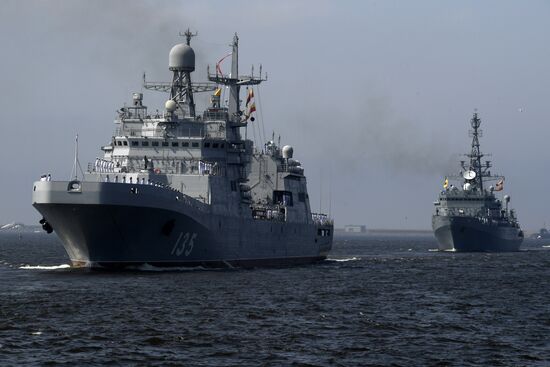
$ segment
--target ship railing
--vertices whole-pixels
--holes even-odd
[[[178,165],[172,166],[167,163],[156,165],[156,169],[143,170],[143,163],[137,164],[130,162],[122,166],[112,166],[104,167],[98,166],[91,162],[87,163],[87,173],[93,173],[101,175],[106,175],[106,174],[123,176],[123,175],[148,172],[150,173],[155,172],[155,174],[172,175],[201,176],[226,176],[227,174],[226,168],[214,162],[198,160],[193,161],[187,161],[187,166]],[[199,168],[200,161],[207,165],[205,168]]]
[[[209,120],[213,120],[220,121],[218,120],[226,121],[228,120],[228,116],[229,116],[227,112],[219,112],[209,111],[205,111],[203,114],[203,119],[207,121]]]
[[[479,210],[477,209],[471,209],[465,208],[467,209],[461,208],[438,208],[437,212],[436,210],[436,215],[449,216],[463,216],[474,217],[479,215]]]
[[[465,197],[466,198],[494,198],[495,196],[493,193],[487,190],[483,190],[482,192],[471,190],[473,191],[465,191],[456,187],[441,190],[440,195],[452,198],[458,197],[459,198]]]
[[[164,139],[174,137],[183,138],[187,137],[188,138],[225,138],[225,131],[218,131],[201,128],[189,128],[183,127],[163,129],[155,128],[134,128],[118,127],[115,132],[116,136],[139,137],[158,138],[162,138]]]
[[[196,209],[199,211],[206,212],[208,211],[206,198],[193,198],[183,193],[179,190],[169,185],[149,179],[146,183],[143,177],[142,180],[136,179],[135,183],[132,179],[126,180],[125,176],[119,180],[119,176],[115,175],[112,179],[110,174],[106,173],[101,173],[99,176],[103,182],[107,182],[112,183],[126,185],[132,185],[131,193],[139,193],[139,186],[153,186],[174,192],[176,194],[175,199],[180,202]]]
[[[284,207],[276,206],[253,206],[252,209],[252,217],[257,220],[279,221],[282,222],[286,221],[286,217],[285,213],[286,209]]]
[[[474,218],[483,223],[494,226],[505,226],[509,224],[515,222],[515,218],[506,213],[502,213],[498,212],[498,214],[491,212],[484,215],[480,210],[471,209],[473,210],[458,208],[438,208],[435,214],[437,216],[456,216],[469,217]]]
[[[332,219],[328,217],[328,215],[320,213],[312,213],[312,219],[315,224],[326,226],[324,225],[333,225],[333,221]]]

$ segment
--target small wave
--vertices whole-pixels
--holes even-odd
[[[49,266],[43,265],[38,265],[34,266],[32,265],[28,265],[20,266],[19,269],[32,270],[49,270],[64,269],[72,267],[68,264],[62,264],[60,265]]]
[[[439,249],[428,249],[429,252],[435,252],[439,251]]]
[[[339,262],[356,261],[361,259],[357,257],[351,257],[353,258],[348,258],[338,259],[330,258],[327,260],[332,261]]]

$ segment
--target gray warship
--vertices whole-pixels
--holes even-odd
[[[518,251],[523,240],[524,235],[520,227],[514,210],[509,208],[510,196],[503,195],[504,204],[494,193],[503,190],[504,182],[504,176],[492,176],[490,170],[492,166],[490,161],[482,162],[483,155],[480,150],[479,138],[481,134],[480,126],[481,121],[476,111],[471,120],[471,134],[472,138],[471,151],[467,156],[470,161],[461,161],[462,170],[459,176],[446,178],[438,199],[435,203],[435,212],[432,218],[432,227],[439,244],[439,250],[446,251],[469,252],[497,252]],[[449,183],[449,178],[462,181],[460,188]],[[496,181],[495,185],[486,187],[487,181]]]
[[[239,76],[238,63],[238,35],[233,36],[230,74],[224,74],[217,63],[215,73],[208,67],[206,83],[191,82],[191,74],[195,69],[195,53],[190,43],[194,34],[187,30],[184,42],[174,46],[169,53],[169,69],[174,76],[168,84],[143,81],[145,89],[170,93],[164,111],[151,114],[143,103],[143,93],[134,93],[131,105],[121,108],[115,121],[116,131],[109,144],[102,147],[103,157],[88,165],[86,172],[81,170],[76,147],[72,179],[60,182],[45,177],[33,184],[32,205],[44,216],[40,222],[47,232],[55,232],[61,240],[73,266],[119,268],[131,265],[229,267],[279,266],[313,263],[325,259],[332,247],[333,222],[326,214],[312,214],[303,167],[293,156],[294,148],[271,140],[259,147],[246,137],[247,126],[253,123],[255,114],[254,87],[268,79],[261,69],[258,75]],[[196,112],[194,93],[211,92],[209,104],[201,115]],[[247,87],[246,109],[241,109],[240,88]],[[227,94],[227,103],[222,97],[222,91]]]

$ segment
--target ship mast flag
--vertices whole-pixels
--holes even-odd
[[[241,86],[246,86],[257,85],[267,80],[267,77],[262,78],[262,73],[258,76],[251,75],[249,76],[240,76],[238,70],[238,43],[239,39],[237,34],[235,34],[231,45],[232,49],[232,52],[221,59],[216,65],[216,70],[215,74],[210,74],[210,69],[208,66],[208,79],[213,82],[219,85],[224,85],[228,87],[230,92],[228,110],[230,118],[234,123],[241,123],[242,112],[240,108],[239,94]],[[232,56],[231,73],[228,75],[224,75],[221,71],[220,63],[230,55]]]

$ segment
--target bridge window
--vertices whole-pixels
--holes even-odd
[[[152,144],[152,146],[154,146],[158,147],[159,146],[159,142],[157,141],[153,141]]]
[[[172,147],[178,147],[179,145],[179,143],[177,142],[172,142]]]
[[[223,148],[225,147],[225,145],[223,142],[220,146],[220,148],[224,149]]]
[[[139,142],[137,141],[132,141],[131,144],[133,146],[138,146],[139,144]]]
[[[192,145],[192,147],[196,147],[194,148],[199,147],[199,143],[197,142],[193,142]]]
[[[165,147],[169,146],[169,143],[165,141],[163,141],[162,144],[163,147]]]
[[[275,190],[273,193],[273,204],[278,204],[288,206],[293,206],[293,201],[292,192],[288,191],[283,191]]]
[[[123,145],[126,146],[128,146],[128,142],[127,141],[123,141]]]
[[[122,146],[122,142],[121,141],[117,141],[116,144],[116,145],[121,146]]]
[[[140,145],[145,146],[149,146],[149,142],[147,141],[142,141],[142,144]]]
[[[213,143],[212,146],[212,148],[218,148],[219,147],[219,143]]]
[[[189,142],[182,142],[182,147],[189,147]]]
[[[209,148],[210,146],[210,142],[205,142],[204,145],[205,148]]]

